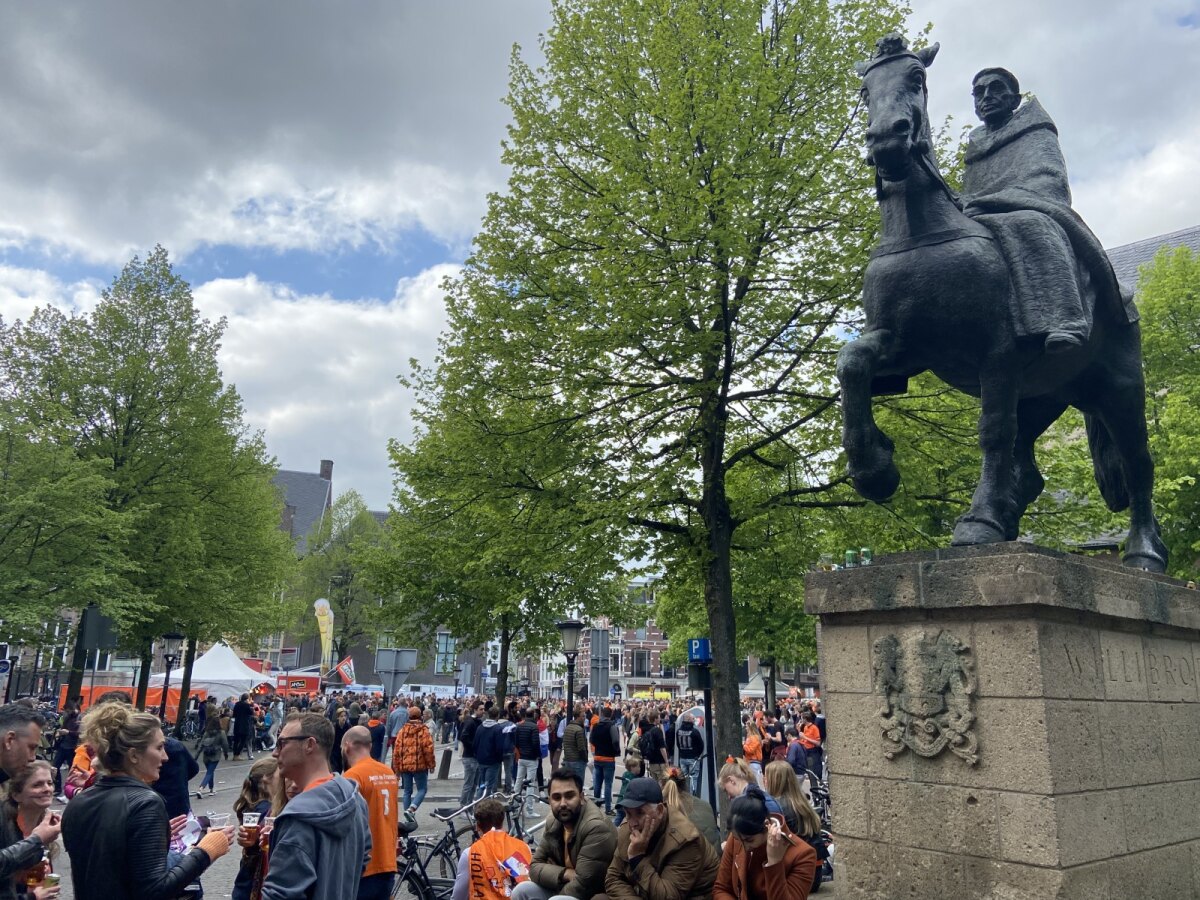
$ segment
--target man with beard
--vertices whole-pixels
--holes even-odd
[[[573,769],[561,768],[551,773],[548,793],[551,815],[547,822],[542,839],[538,843],[529,872],[530,881],[519,885],[513,891],[512,900],[544,900],[556,896],[566,896],[586,900],[604,891],[605,876],[616,847],[617,832],[608,818],[597,806],[584,800],[582,779]]]

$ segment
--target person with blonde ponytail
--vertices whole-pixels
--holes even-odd
[[[661,780],[664,802],[671,811],[689,820],[696,828],[717,850],[721,849],[720,832],[713,809],[709,804],[694,798],[690,791],[690,776],[679,768],[673,766],[668,768]]]
[[[156,716],[135,710],[123,702],[106,702],[90,709],[83,718],[81,740],[97,752],[93,763],[101,773],[92,787],[74,797],[63,815],[63,840],[70,859],[74,895],[77,900],[167,900],[178,896],[216,860],[228,852],[233,828],[211,830],[170,869],[167,865],[170,825],[162,797],[151,788],[167,756],[164,733]]]

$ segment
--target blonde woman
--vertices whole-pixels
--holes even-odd
[[[151,714],[136,711],[124,703],[112,702],[94,707],[84,716],[80,739],[97,751],[94,763],[101,773],[94,785],[71,800],[63,816],[63,840],[70,859],[76,900],[165,900],[176,897],[229,849],[233,827],[211,830],[171,868],[166,865],[170,827],[163,798],[151,788],[167,755],[160,720]]]
[[[661,781],[664,802],[671,811],[689,820],[696,828],[717,850],[721,849],[720,833],[712,807],[706,802],[699,801],[690,794],[690,777],[677,767],[671,766]]]

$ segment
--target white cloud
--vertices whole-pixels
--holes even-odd
[[[458,271],[455,266],[441,265],[399,282],[394,298],[386,301],[346,301],[327,296],[301,296],[284,287],[263,282],[254,277],[210,281],[193,289],[197,306],[207,318],[225,317],[229,322],[219,359],[226,381],[236,385],[245,403],[247,423],[266,432],[268,447],[283,467],[315,472],[322,457],[335,460],[334,487],[339,492],[352,487],[360,492],[372,508],[384,509],[392,493],[386,450],[388,438],[408,439],[411,434],[410,412],[415,399],[396,381],[412,357],[431,363],[445,319],[442,280]]]
[[[197,308],[208,320],[228,319],[219,359],[225,381],[234,384],[243,398],[247,425],[265,432],[267,445],[282,467],[316,472],[323,457],[334,460],[335,491],[356,489],[373,509],[385,509],[392,493],[386,448],[389,438],[409,439],[414,398],[396,380],[411,358],[432,363],[438,336],[445,324],[443,280],[459,271],[455,265],[439,265],[399,282],[394,297],[385,301],[347,301],[328,296],[301,295],[284,286],[264,282],[254,277],[214,280],[192,287]],[[28,317],[35,307],[50,305],[71,313],[89,312],[99,298],[100,286],[89,282],[67,283],[39,270],[0,267],[0,314],[6,321]]]
[[[498,149],[509,113],[500,101],[506,89],[509,53],[515,41],[536,57],[538,33],[549,23],[547,3],[464,0],[451,4],[409,4],[364,0],[353,8],[267,0],[254,4],[150,4],[119,0],[101,6],[81,0],[9,9],[0,36],[0,197],[0,240],[37,241],[96,263],[119,265],[141,249],[162,242],[178,258],[203,242],[313,251],[372,242],[387,246],[405,229],[420,226],[456,250],[467,244],[484,210],[485,193],[504,184]]]
[[[34,269],[0,265],[0,317],[6,321],[27,320],[37,307],[53,306],[69,313],[82,313],[90,311],[99,300],[102,286],[92,281],[65,282],[45,271]]]

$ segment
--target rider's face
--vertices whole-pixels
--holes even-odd
[[[1007,79],[998,74],[990,73],[980,77],[973,85],[973,93],[975,112],[980,119],[992,127],[1002,124],[1009,119],[1019,103],[1019,97],[1013,90]]]

